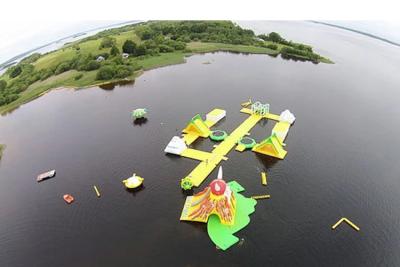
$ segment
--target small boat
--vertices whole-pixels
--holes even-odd
[[[143,178],[138,176],[134,173],[132,177],[129,178],[122,181],[127,188],[131,189],[139,187],[143,183],[144,179]]]
[[[55,170],[52,170],[41,174],[37,176],[37,182],[39,182],[43,180],[51,178],[55,176],[56,172]]]
[[[69,204],[71,204],[74,200],[73,196],[69,194],[65,194],[63,197],[65,201]]]

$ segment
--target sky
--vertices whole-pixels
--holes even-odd
[[[15,21],[10,24],[0,23],[0,34],[1,38],[0,47],[0,64],[19,54],[67,36],[100,27],[104,27],[109,25],[118,23],[124,21],[112,20],[94,20],[90,21],[55,21],[51,22],[47,21]],[[366,32],[385,38],[395,42],[400,43],[400,21],[339,21],[331,20],[326,22],[343,26]]]

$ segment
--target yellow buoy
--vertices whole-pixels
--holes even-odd
[[[354,229],[357,231],[360,231],[360,228],[348,219],[344,217],[342,218],[336,223],[332,226],[332,230],[336,229],[337,227],[338,226],[344,221]]]
[[[99,191],[95,185],[93,187],[96,193],[97,197],[100,197],[101,196]]]
[[[142,177],[138,176],[134,173],[133,176],[127,179],[122,181],[127,188],[131,189],[139,187],[143,183],[144,179]]]
[[[267,176],[265,172],[263,172],[261,173],[262,183],[263,185],[267,185]]]

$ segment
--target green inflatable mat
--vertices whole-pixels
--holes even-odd
[[[239,238],[233,235],[235,233],[242,229],[249,224],[250,220],[249,215],[255,211],[255,206],[257,203],[257,201],[251,198],[247,198],[240,194],[244,189],[240,184],[234,181],[228,183],[231,189],[234,193],[236,200],[236,207],[235,221],[234,225],[230,226],[222,224],[217,216],[213,215],[209,217],[207,225],[207,230],[210,238],[220,249],[225,250],[227,249],[239,241]]]

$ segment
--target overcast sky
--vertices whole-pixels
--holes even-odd
[[[123,21],[109,20],[101,21],[83,21],[79,22],[73,21],[56,21],[51,23],[43,21],[16,21],[10,24],[0,23],[0,34],[1,38],[0,47],[0,64],[17,55],[32,49],[67,36],[96,28],[118,23]],[[344,26],[371,33],[390,40],[400,43],[400,21],[327,21],[327,22]]]

